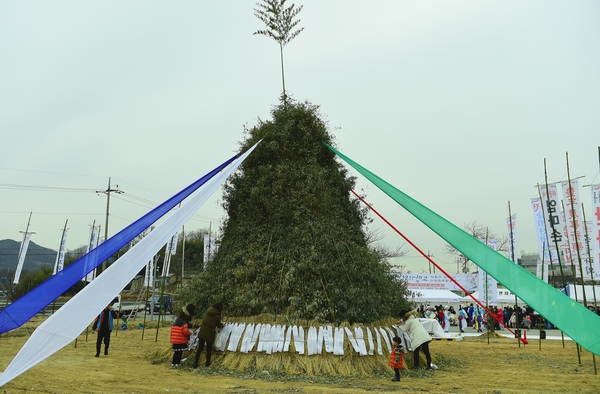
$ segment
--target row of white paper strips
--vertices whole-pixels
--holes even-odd
[[[293,342],[297,353],[311,355],[322,354],[324,345],[324,352],[336,355],[344,355],[344,339],[346,335],[354,350],[362,356],[378,354],[383,356],[384,352],[383,343],[385,343],[387,353],[391,352],[392,338],[398,335],[403,341],[404,351],[412,350],[409,337],[396,326],[386,327],[354,327],[354,333],[349,327],[335,328],[331,326],[309,327],[306,336],[304,326],[289,326],[262,324],[233,323],[225,325],[221,332],[222,337],[220,346],[214,350],[247,353],[253,351],[256,345],[256,351],[268,354],[283,352],[289,352],[289,345]]]

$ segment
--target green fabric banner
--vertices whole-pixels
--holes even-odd
[[[525,302],[584,348],[596,355],[600,355],[600,336],[598,332],[600,325],[600,317],[553,287],[513,262],[503,255],[493,250],[477,239],[412,198],[330,146],[325,144],[331,150],[442,238]]]

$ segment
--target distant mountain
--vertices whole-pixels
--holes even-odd
[[[56,258],[57,251],[48,248],[42,247],[30,241],[26,255],[23,270],[33,270],[41,268],[44,265],[54,265]],[[21,242],[5,239],[0,241],[0,269],[8,268],[15,270],[17,265],[20,246]]]

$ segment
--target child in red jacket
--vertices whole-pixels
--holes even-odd
[[[182,308],[182,311],[174,322],[171,328],[170,339],[174,353],[171,367],[178,367],[182,360],[183,351],[188,349],[188,342],[192,332],[192,323],[191,325],[192,316],[195,310],[195,306],[189,303],[186,307]]]
[[[403,347],[401,344],[402,340],[397,336],[393,338],[392,352],[391,350],[390,357],[389,365],[394,369],[395,375],[394,379],[391,380],[395,382],[400,382],[400,370],[403,366],[404,356]]]

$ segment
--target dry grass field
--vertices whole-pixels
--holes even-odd
[[[110,355],[95,358],[95,336],[82,334],[79,339],[44,361],[0,388],[0,393],[247,393],[389,393],[393,392],[458,393],[600,393],[600,377],[594,374],[592,355],[586,351],[581,352],[582,365],[578,363],[576,345],[571,341],[567,341],[564,348],[560,340],[544,340],[540,351],[538,340],[532,340],[529,345],[519,347],[515,339],[491,338],[489,343],[486,335],[479,337],[467,337],[462,341],[433,341],[430,346],[435,363],[440,367],[437,371],[403,371],[400,384],[392,382],[392,370],[365,375],[334,376],[330,375],[286,374],[274,369],[250,368],[244,371],[230,370],[223,367],[223,358],[235,356],[227,353],[217,354],[211,367],[193,370],[188,363],[177,369],[170,369],[169,339],[169,327],[159,329],[158,341],[155,341],[156,329],[147,329],[142,340],[142,332],[136,329],[113,333]],[[16,330],[0,336],[0,371],[4,370],[27,339],[34,328],[43,318],[39,317]]]

